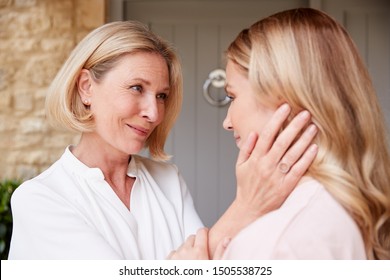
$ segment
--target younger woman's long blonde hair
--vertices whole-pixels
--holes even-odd
[[[324,13],[310,8],[301,8],[281,12],[259,21],[241,32],[227,50],[227,58],[239,65],[248,76],[258,94],[277,104],[282,101],[291,104],[293,115],[304,109],[311,112],[313,121],[320,130],[315,140],[319,149],[316,159],[307,173],[321,182],[352,216],[360,228],[365,243],[367,258],[372,259],[390,259],[390,161],[385,124],[370,77],[353,41],[341,25]]]

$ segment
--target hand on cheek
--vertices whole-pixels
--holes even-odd
[[[251,133],[241,146],[236,165],[237,187],[237,200],[248,209],[249,213],[255,216],[260,216],[270,211],[278,208],[292,191],[310,166],[314,159],[317,152],[317,145],[311,144],[317,132],[316,126],[312,125],[307,126],[310,120],[310,115],[307,111],[303,111],[294,118],[284,130],[280,133],[283,124],[289,115],[290,109],[288,105],[284,104],[275,112],[271,119],[264,128],[260,137],[255,133]],[[300,135],[306,126],[308,128]]]

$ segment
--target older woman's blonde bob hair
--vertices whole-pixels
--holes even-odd
[[[145,145],[154,159],[163,160],[169,158],[164,151],[164,145],[168,135],[180,111],[182,100],[182,80],[181,67],[177,56],[171,45],[154,34],[144,25],[135,21],[121,21],[106,24],[96,29],[90,33],[78,44],[60,70],[50,86],[46,100],[46,114],[52,125],[61,127],[78,132],[90,132],[94,130],[94,119],[89,109],[82,102],[77,90],[77,80],[82,69],[90,70],[94,78],[98,81],[109,71],[113,68],[121,57],[126,54],[146,52],[159,54],[164,58],[168,66],[170,91],[169,97],[165,102],[165,117],[159,126],[155,129],[147,140]]]

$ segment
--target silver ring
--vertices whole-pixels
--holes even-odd
[[[290,168],[291,167],[287,164],[282,162],[278,164],[280,165],[278,166],[281,173],[286,174],[289,172]]]

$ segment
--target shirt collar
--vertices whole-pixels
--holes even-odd
[[[104,179],[104,176],[102,171],[98,168],[91,168],[86,165],[74,156],[72,152],[71,151],[71,147],[73,146],[68,146],[65,150],[64,154],[62,156],[62,162],[65,167],[75,173],[84,177],[94,178],[99,179]]]
[[[136,155],[132,155],[128,166],[127,175],[131,177],[137,177],[138,173],[138,162],[137,157]]]
[[[63,164],[67,167],[67,169],[74,171],[73,172],[85,177],[100,179],[104,180],[104,175],[100,168],[93,168],[89,167],[79,160],[71,151],[72,146],[68,146],[65,150],[64,154],[62,156],[62,160]],[[131,177],[137,177],[138,171],[137,156],[132,155],[128,166],[127,175]]]

